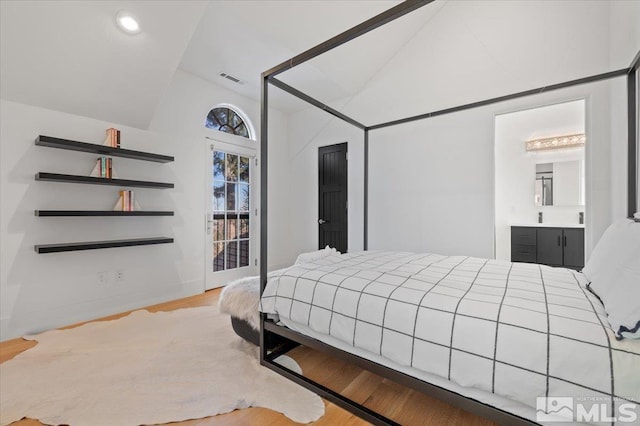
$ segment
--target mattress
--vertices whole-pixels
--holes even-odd
[[[312,258],[271,274],[261,300],[261,310],[276,317],[280,324],[336,347],[529,419],[541,422],[584,420],[595,422],[613,417],[631,424],[640,424],[636,415],[640,398],[640,340],[617,340],[608,325],[603,305],[585,287],[588,281],[581,273],[568,269],[459,256],[367,251],[347,254],[330,253]]]

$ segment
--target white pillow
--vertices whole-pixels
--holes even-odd
[[[628,219],[624,219],[614,223],[607,229],[594,249],[590,258],[582,271],[591,283],[587,286],[602,300],[608,316],[608,320],[618,339],[627,338],[640,338],[640,224]]]
[[[331,248],[327,245],[324,249],[316,251],[305,253],[300,254],[297,258],[295,262],[296,265],[304,263],[312,262],[319,259],[329,256],[333,254],[341,254],[335,248]]]

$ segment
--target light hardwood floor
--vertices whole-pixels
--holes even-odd
[[[300,346],[289,353],[300,365],[305,375],[322,384],[404,425],[492,425],[492,422],[474,415],[346,363]],[[249,408],[222,415],[172,424],[177,425],[199,426],[212,425],[258,425],[262,426],[291,425],[295,424],[281,414],[267,409],[259,408]],[[220,293],[219,289],[195,296],[148,307],[148,311],[165,311],[198,306],[217,305]],[[325,402],[326,408],[325,415],[312,425],[333,426],[355,426],[369,424],[332,403]],[[21,339],[14,339],[0,343],[0,363],[4,362],[38,343]],[[23,419],[13,425],[42,425],[37,420]],[[130,313],[127,312],[103,318],[97,321],[117,319]],[[82,324],[77,324],[66,328],[74,327]]]

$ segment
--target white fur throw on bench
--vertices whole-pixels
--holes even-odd
[[[240,278],[228,284],[222,291],[219,301],[219,309],[221,313],[228,314],[236,318],[246,321],[254,330],[259,331],[260,326],[259,315],[259,300],[260,296],[259,285],[259,276]],[[295,263],[298,264],[309,262],[334,254],[341,254],[332,248],[326,247],[325,249],[299,255]]]
[[[260,327],[259,314],[259,277],[246,277],[232,282],[223,289],[219,301],[219,309],[221,313],[224,313],[245,321],[254,329],[258,332]]]

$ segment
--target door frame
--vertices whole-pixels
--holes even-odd
[[[575,91],[567,88],[571,92],[567,93],[562,91],[548,98],[540,97],[505,108],[497,108],[493,113],[492,130],[493,142],[492,147],[493,151],[492,162],[492,205],[493,227],[492,250],[493,258],[496,260],[499,246],[496,201],[496,133],[496,120],[498,116],[538,109],[578,101],[584,102],[584,131],[587,141],[584,147],[584,153],[582,161],[584,180],[584,188],[583,211],[585,215],[583,226],[585,234],[584,251],[585,262],[590,257],[593,246],[591,243],[593,222],[593,218],[597,213],[593,202],[594,180],[592,176],[594,167],[592,167],[593,157],[592,151],[594,143],[589,143],[593,132],[591,116],[593,107],[592,102],[593,95],[588,93]],[[505,240],[510,244],[511,226],[508,226]],[[504,252],[510,257],[510,248]]]
[[[258,271],[257,267],[259,228],[258,211],[259,193],[259,181],[257,163],[258,146],[251,148],[244,144],[236,144],[230,141],[224,141],[226,134],[223,134],[205,138],[204,150],[205,180],[203,195],[204,199],[204,231],[205,235],[204,242],[205,258],[204,283],[205,291],[224,286],[233,280],[248,276],[257,275]],[[211,190],[213,181],[211,173],[214,150],[222,151],[226,153],[245,156],[250,158],[250,206],[249,261],[249,265],[228,270],[213,272],[213,249],[211,236],[213,231],[212,218],[213,213],[212,204],[212,194]]]

